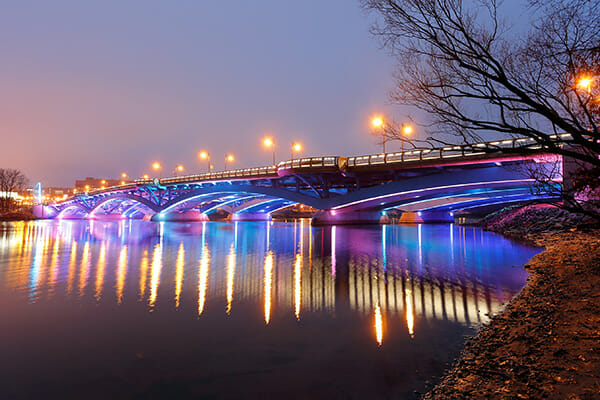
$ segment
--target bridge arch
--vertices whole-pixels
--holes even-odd
[[[90,211],[87,207],[79,203],[70,203],[70,204],[58,210],[58,213],[56,214],[56,218],[61,219],[68,219],[77,216],[78,213],[81,217],[85,218],[89,215]]]

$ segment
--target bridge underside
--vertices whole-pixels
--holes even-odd
[[[390,176],[388,172],[366,175],[344,171],[324,171],[317,175],[297,173],[275,178],[251,180],[235,180],[164,185],[160,182],[76,197],[45,209],[45,217],[116,219],[142,219],[163,221],[192,220],[268,220],[291,208],[303,206],[316,210],[313,216],[313,224],[374,223],[387,222],[391,219],[406,222],[452,221],[456,214],[474,214],[513,204],[557,199],[540,190],[522,167],[524,163],[551,171],[556,169],[556,163],[536,164],[530,161],[517,163],[493,162],[468,166],[435,168],[422,168],[417,171],[403,171]],[[560,175],[555,178],[560,183]]]

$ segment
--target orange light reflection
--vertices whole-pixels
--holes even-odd
[[[175,286],[175,296],[176,308],[178,308],[180,303],[180,297],[182,288],[184,272],[185,256],[185,252],[183,243],[180,244],[178,251],[176,263]]]

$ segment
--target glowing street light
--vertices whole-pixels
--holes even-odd
[[[383,118],[379,117],[374,117],[371,122],[374,129],[377,130],[381,129],[382,143],[382,153],[385,154],[385,141],[386,143],[385,136],[385,129],[384,123],[385,125]]]
[[[162,170],[162,165],[158,162],[154,162],[152,165],[152,169],[159,172],[159,177],[160,177]]]
[[[293,163],[294,155],[294,150],[297,154],[302,148],[302,147],[300,143],[294,142],[296,143],[292,143],[291,150],[291,160]]]
[[[577,82],[577,87],[588,92],[589,95],[591,92],[591,86],[594,80],[590,77],[581,77]]]
[[[384,123],[383,119],[380,117],[375,117],[374,119],[373,117],[372,123],[373,127],[378,128],[382,127]]]
[[[413,130],[412,126],[407,124],[402,124],[401,131],[403,136],[401,139],[401,150],[403,153],[404,149],[404,137],[409,136],[411,133],[412,135]]]
[[[209,174],[211,169],[210,160],[210,153],[209,153],[205,151],[201,151],[199,154],[199,158],[203,160],[207,160],[207,172],[209,172]]]
[[[263,143],[267,148],[272,147],[273,163],[274,166],[275,164],[275,145],[274,141],[270,138],[265,138],[263,142]]]
[[[184,169],[183,165],[177,165],[174,170],[174,175],[177,176],[177,174],[183,172],[184,170]]]
[[[149,179],[149,175],[148,174],[144,174],[143,177],[143,179]]]
[[[127,178],[127,173],[123,172],[121,175],[122,178]]]
[[[233,162],[234,160],[234,156],[230,154],[225,156],[225,170],[227,170],[227,163],[229,162]]]
[[[106,180],[102,179],[101,182],[102,185],[106,185]]]

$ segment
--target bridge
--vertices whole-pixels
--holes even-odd
[[[531,139],[521,138],[498,141],[350,157],[334,156],[302,158],[281,162],[277,165],[157,179],[139,179],[133,183],[105,188],[75,195],[67,199],[37,208],[36,213],[48,218],[146,219],[155,221],[180,220],[267,220],[291,207],[305,207],[313,211],[312,222],[316,225],[355,223],[387,223],[392,217],[404,222],[452,222],[457,215],[470,215],[509,205],[539,200],[558,200],[536,189],[538,183],[532,177],[532,172],[551,174],[557,185],[562,184],[561,158],[545,153],[543,148]],[[555,135],[554,140],[561,141],[570,135]]]

